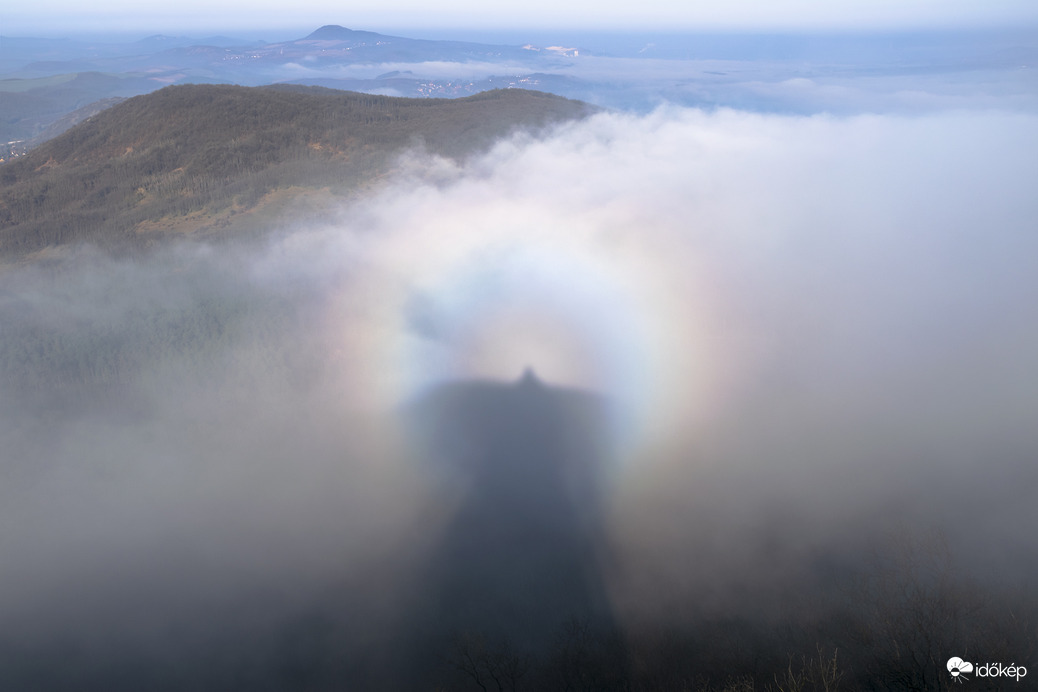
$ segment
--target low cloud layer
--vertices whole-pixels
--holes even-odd
[[[434,545],[455,504],[414,467],[415,450],[395,413],[438,383],[472,379],[513,380],[528,365],[547,383],[599,392],[614,406],[609,466],[610,590],[620,621],[636,622],[682,607],[733,611],[812,580],[820,554],[846,557],[886,532],[942,531],[953,540],[956,568],[1010,586],[1033,575],[1037,435],[1029,418],[1038,405],[1038,324],[1033,315],[1038,124],[1033,116],[994,112],[953,112],[921,117],[787,117],[665,109],[644,117],[602,114],[538,140],[518,136],[464,166],[413,154],[383,191],[319,225],[286,219],[286,233],[263,247],[181,245],[137,260],[112,260],[85,249],[49,265],[6,269],[0,277],[3,482],[0,488],[0,635],[8,661],[70,645],[84,655],[133,642],[161,661],[165,651],[206,647],[199,636],[239,638],[227,666],[248,667],[249,650],[279,650],[279,636],[318,604],[326,616],[359,622],[344,635],[369,656],[404,618],[411,570]]]

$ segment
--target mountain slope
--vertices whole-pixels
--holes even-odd
[[[346,195],[389,171],[396,154],[417,143],[442,156],[461,157],[486,147],[497,138],[517,129],[534,129],[590,112],[586,104],[531,91],[499,90],[457,100],[406,99],[294,86],[251,88],[221,85],[191,85],[170,87],[120,103],[0,168],[0,256],[10,259],[51,246],[87,241],[106,247],[122,249],[149,244],[161,235],[191,233],[226,234],[257,226],[257,210],[307,191],[327,190],[336,195]]]
[[[76,110],[112,97],[132,97],[153,91],[160,85],[142,74],[113,74],[85,71],[75,73],[57,74],[34,78],[3,78],[0,74],[0,144],[15,141],[25,141],[46,138],[44,131],[52,124]]]

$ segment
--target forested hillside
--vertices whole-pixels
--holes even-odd
[[[250,88],[224,85],[187,85],[170,87],[120,103],[33,150],[30,154],[0,167],[0,256],[9,259],[61,244],[85,242],[120,250],[146,246],[165,236],[188,233],[231,234],[260,229],[287,200],[320,190],[333,195],[347,195],[386,173],[401,150],[416,145],[443,156],[461,157],[487,147],[497,138],[519,129],[534,129],[589,113],[588,105],[539,92],[501,89],[458,100],[406,99],[299,86]]]

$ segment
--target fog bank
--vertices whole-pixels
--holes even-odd
[[[945,536],[954,573],[1000,595],[1033,579],[1038,397],[1038,320],[1034,316],[1038,159],[1038,120],[1028,115],[959,111],[916,117],[786,117],[664,108],[644,117],[602,114],[538,140],[517,136],[465,166],[412,153],[381,192],[339,212],[333,224],[286,218],[284,233],[261,246],[183,244],[134,259],[112,259],[88,249],[0,273],[0,623],[3,674],[13,683],[60,687],[86,680],[114,689],[151,679],[156,688],[247,684],[273,689],[400,685],[384,659],[423,597],[420,575],[467,498],[421,464],[425,449],[399,413],[446,382],[513,382],[528,365],[548,385],[595,393],[608,402],[609,428],[600,434],[605,554],[599,569],[617,628],[630,633],[647,623],[717,617],[779,618],[806,594],[825,594],[892,537]],[[1025,642],[1009,639],[1006,649],[1022,660]],[[165,678],[159,672],[179,660],[190,662]]]

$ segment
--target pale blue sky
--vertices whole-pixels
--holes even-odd
[[[502,0],[492,3],[469,0],[356,0],[348,3],[341,0],[186,0],[154,4],[131,0],[96,0],[88,4],[77,0],[16,0],[0,6],[0,34],[11,36],[54,36],[85,32],[173,33],[200,35],[215,31],[245,31],[313,28],[330,23],[381,30],[393,28],[538,28],[672,30],[827,30],[954,28],[1038,24],[1038,3],[1033,0],[642,0],[636,3],[542,0]]]

